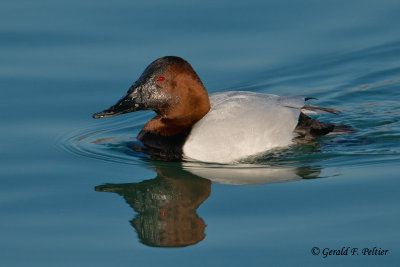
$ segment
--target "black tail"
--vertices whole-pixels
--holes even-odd
[[[300,135],[295,139],[299,141],[301,139],[310,140],[321,136],[328,135],[334,135],[351,133],[356,131],[350,126],[339,124],[334,124],[321,122],[308,116],[301,112],[300,114],[298,123],[294,131],[296,133]]]
[[[352,133],[356,132],[356,130],[350,126],[349,125],[339,124],[331,124],[334,126],[333,131],[330,132],[326,135],[338,135]]]

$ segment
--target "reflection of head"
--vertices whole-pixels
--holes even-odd
[[[157,168],[158,175],[155,179],[143,181],[139,183],[119,184],[108,184],[95,187],[96,191],[109,192],[114,192],[120,194],[133,209],[139,213],[131,222],[132,225],[136,230],[142,243],[150,246],[163,247],[174,247],[185,246],[195,244],[205,238],[204,230],[206,225],[202,219],[195,213],[197,209],[203,201],[207,199],[211,190],[211,182],[205,179],[198,177],[180,169],[174,169]]]

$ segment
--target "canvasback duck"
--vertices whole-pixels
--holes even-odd
[[[347,126],[320,122],[304,114],[305,110],[322,110],[333,113],[338,113],[333,109],[304,105],[309,98],[295,97],[288,97],[250,92],[240,92],[236,91],[213,94],[209,96],[202,82],[190,64],[182,58],[174,56],[166,56],[156,60],[147,67],[139,78],[116,104],[101,112],[94,114],[92,118],[104,118],[141,110],[154,110],[157,115],[144,126],[136,138],[144,145],[135,149],[156,157],[171,160],[180,160],[185,159],[221,163],[229,163],[279,147],[285,147],[297,141],[306,140],[328,134],[340,134],[350,132],[351,128]]]

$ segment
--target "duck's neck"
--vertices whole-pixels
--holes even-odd
[[[156,135],[167,136],[171,136],[176,135],[182,132],[191,127],[203,117],[208,111],[200,115],[194,116],[190,116],[175,118],[165,117],[158,115],[148,122],[144,127],[142,131],[150,132]]]
[[[198,87],[193,89],[189,86],[181,86],[187,90],[180,93],[179,97],[177,97],[178,101],[173,103],[166,109],[156,111],[158,115],[146,124],[142,131],[144,131],[163,136],[172,136],[180,133],[191,127],[208,113],[210,109],[210,103],[207,91],[199,81]]]

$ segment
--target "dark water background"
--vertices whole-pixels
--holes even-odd
[[[0,266],[232,266],[271,266],[359,265],[396,266],[400,260],[399,230],[400,94],[400,1],[379,1],[213,1],[75,1],[2,1],[0,5],[0,105],[2,115],[0,138]],[[114,103],[128,88],[150,62],[164,55],[179,55],[191,63],[210,92],[237,90],[317,97],[315,104],[332,107],[344,111],[340,116],[323,114],[315,116],[322,120],[353,125],[359,132],[350,135],[320,139],[316,144],[279,150],[234,166],[153,161],[129,149],[129,144],[153,113],[142,112],[105,120],[94,121],[90,115]],[[344,247],[359,248],[360,255],[316,257],[310,251],[314,247],[336,249]],[[362,256],[361,249],[375,247],[390,250],[386,256]],[[229,185],[225,183],[254,185]]]

